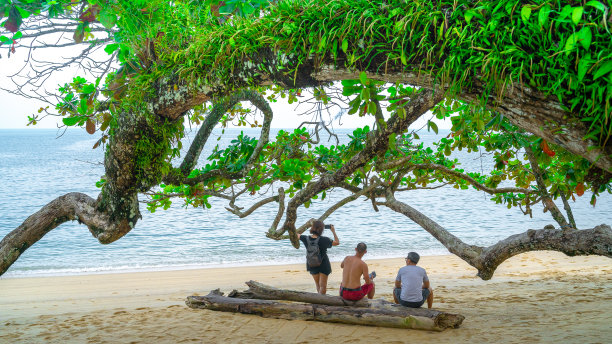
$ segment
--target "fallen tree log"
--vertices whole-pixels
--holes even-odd
[[[218,290],[214,290],[206,296],[188,296],[185,303],[191,308],[200,308],[219,311],[258,315],[263,317],[293,320],[319,321],[372,326],[441,331],[447,328],[457,328],[465,318],[461,315],[446,313],[438,311],[418,309],[412,309],[400,306],[394,307],[387,305],[381,308],[375,307],[359,307],[333,306],[317,304],[291,303],[278,302],[269,300],[245,299],[226,297]]]
[[[281,300],[303,302],[314,304],[321,304],[333,306],[344,306],[365,307],[369,307],[368,299],[364,299],[357,301],[353,301],[345,300],[338,296],[333,296],[316,293],[280,289],[251,280],[246,283],[249,289],[241,292],[235,290],[230,292],[228,296],[233,298],[252,299],[277,300]]]

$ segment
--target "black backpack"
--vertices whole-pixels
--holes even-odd
[[[320,266],[322,262],[322,258],[319,246],[319,241],[320,237],[318,237],[312,242],[310,241],[310,237],[306,237],[306,249],[307,253],[306,257],[308,266],[311,267],[316,267]]]

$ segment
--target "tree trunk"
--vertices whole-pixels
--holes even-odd
[[[102,244],[109,244],[121,238],[133,228],[140,217],[138,193],[149,189],[160,182],[161,175],[160,168],[165,162],[164,145],[158,145],[153,148],[148,142],[160,143],[167,139],[163,137],[164,125],[183,125],[180,121],[173,124],[149,122],[145,114],[133,113],[121,113],[118,117],[117,127],[107,147],[105,158],[105,182],[97,199],[81,193],[69,193],[55,199],[30,216],[18,227],[5,236],[0,243],[0,275],[4,274],[23,252],[34,244],[52,229],[65,222],[75,220],[86,225],[93,236]],[[138,149],[145,146],[147,150],[147,163],[138,162],[144,154]]]
[[[246,283],[249,289],[242,292],[232,291],[228,296],[233,298],[250,299],[281,300],[303,302],[315,304],[321,304],[335,306],[370,307],[366,298],[358,301],[351,301],[345,300],[338,296],[333,296],[316,293],[280,289],[251,280]]]
[[[216,289],[206,296],[188,296],[185,303],[191,308],[201,308],[219,311],[259,315],[263,317],[293,320],[319,321],[360,325],[440,331],[449,328],[457,328],[465,318],[457,314],[451,314],[435,311],[427,311],[434,316],[427,316],[422,309],[412,309],[397,305],[392,308],[388,307],[374,308],[350,307],[308,304],[284,303],[266,300],[242,299],[226,297]]]

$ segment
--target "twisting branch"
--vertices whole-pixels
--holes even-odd
[[[297,208],[309,200],[315,195],[323,190],[341,183],[350,175],[363,166],[374,157],[386,151],[388,147],[388,139],[389,135],[396,135],[406,130],[409,125],[434,106],[435,104],[443,99],[441,92],[434,92],[431,90],[424,90],[418,94],[405,106],[406,114],[403,118],[395,114],[389,120],[386,127],[370,135],[366,141],[363,150],[358,153],[332,174],[323,175],[319,180],[310,183],[303,189],[298,192],[295,197],[290,200],[287,207],[285,222],[282,228],[283,232],[288,231],[290,239],[294,247],[299,248],[299,238],[296,231],[295,222],[297,218]]]
[[[603,224],[590,229],[569,231],[554,229],[529,230],[523,233],[511,236],[489,247],[483,247],[466,244],[434,221],[410,206],[395,199],[393,194],[390,190],[386,195],[386,201],[378,203],[406,216],[424,229],[433,236],[452,253],[458,256],[478,270],[478,276],[485,280],[491,279],[497,267],[504,261],[520,253],[537,250],[553,250],[562,252],[569,256],[595,254],[612,258],[612,227]]]
[[[18,227],[5,236],[0,243],[0,276],[19,258],[23,252],[38,241],[51,230],[63,223],[76,220],[86,225],[94,237],[98,239],[100,243],[107,244],[119,239],[132,228],[122,219],[115,219],[107,213],[98,210],[98,201],[85,194],[79,193],[69,193],[55,199],[30,216]]]
[[[380,181],[378,181],[365,188],[358,192],[344,198],[336,203],[325,211],[317,220],[323,221],[340,208],[353,201],[357,200],[359,197],[364,196],[368,197],[375,188],[379,187],[383,183]],[[298,228],[296,233],[301,234],[312,224],[310,220]]]
[[[282,233],[277,235],[277,229],[285,210],[285,192],[283,187],[280,187],[278,190],[279,195],[278,196],[279,208],[274,220],[270,228],[266,234],[267,237],[271,238],[275,238],[281,235],[282,235]]]
[[[269,141],[269,136],[270,128],[273,117],[273,113],[268,103],[260,94],[255,91],[249,90],[241,90],[215,104],[196,135],[180,167],[178,173],[174,172],[167,175],[163,179],[166,183],[178,185],[180,184],[195,185],[213,177],[222,176],[228,179],[239,179],[245,176],[259,157],[260,153]],[[203,174],[193,178],[187,178],[197,162],[202,150],[212,131],[222,116],[240,101],[249,101],[260,110],[264,115],[264,120],[258,142],[255,148],[244,167],[239,172],[229,172],[223,169],[215,170]]]
[[[532,171],[538,186],[539,192],[542,197],[542,202],[546,209],[550,210],[552,218],[565,230],[572,229],[572,226],[567,222],[565,218],[556,205],[548,192],[542,176],[543,174],[535,157],[532,148],[526,145],[525,151],[530,163]]]
[[[243,218],[249,215],[262,206],[272,202],[279,201],[279,196],[272,196],[267,198],[266,198],[257,202],[250,207],[250,208],[243,212],[240,209],[240,208],[234,205],[233,207],[226,207],[225,209],[241,218]]]
[[[319,126],[323,127],[327,132],[330,136],[330,138],[333,137],[336,141],[337,146],[339,143],[339,139],[337,135],[331,131],[323,121],[314,122],[310,121],[305,121],[307,122],[303,122],[297,127],[298,129],[307,124],[313,125],[314,124],[315,126],[314,133],[316,137],[315,141],[311,140],[309,141],[313,144],[318,144],[320,143]]]
[[[564,208],[567,214],[569,222],[572,228],[577,228],[576,224],[571,207],[569,203],[568,202],[567,198],[563,192],[560,192],[560,195],[562,199],[564,206]]]
[[[431,169],[439,171],[445,174],[449,175],[465,180],[477,189],[486,192],[490,194],[509,193],[521,193],[528,194],[537,192],[530,189],[514,187],[490,188],[478,182],[467,174],[456,171],[443,165],[429,163],[423,164],[414,164],[410,165],[410,169],[425,169],[423,170]]]

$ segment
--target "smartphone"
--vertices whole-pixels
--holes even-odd
[[[324,228],[327,229],[331,229],[331,224],[328,224],[324,225]]]

